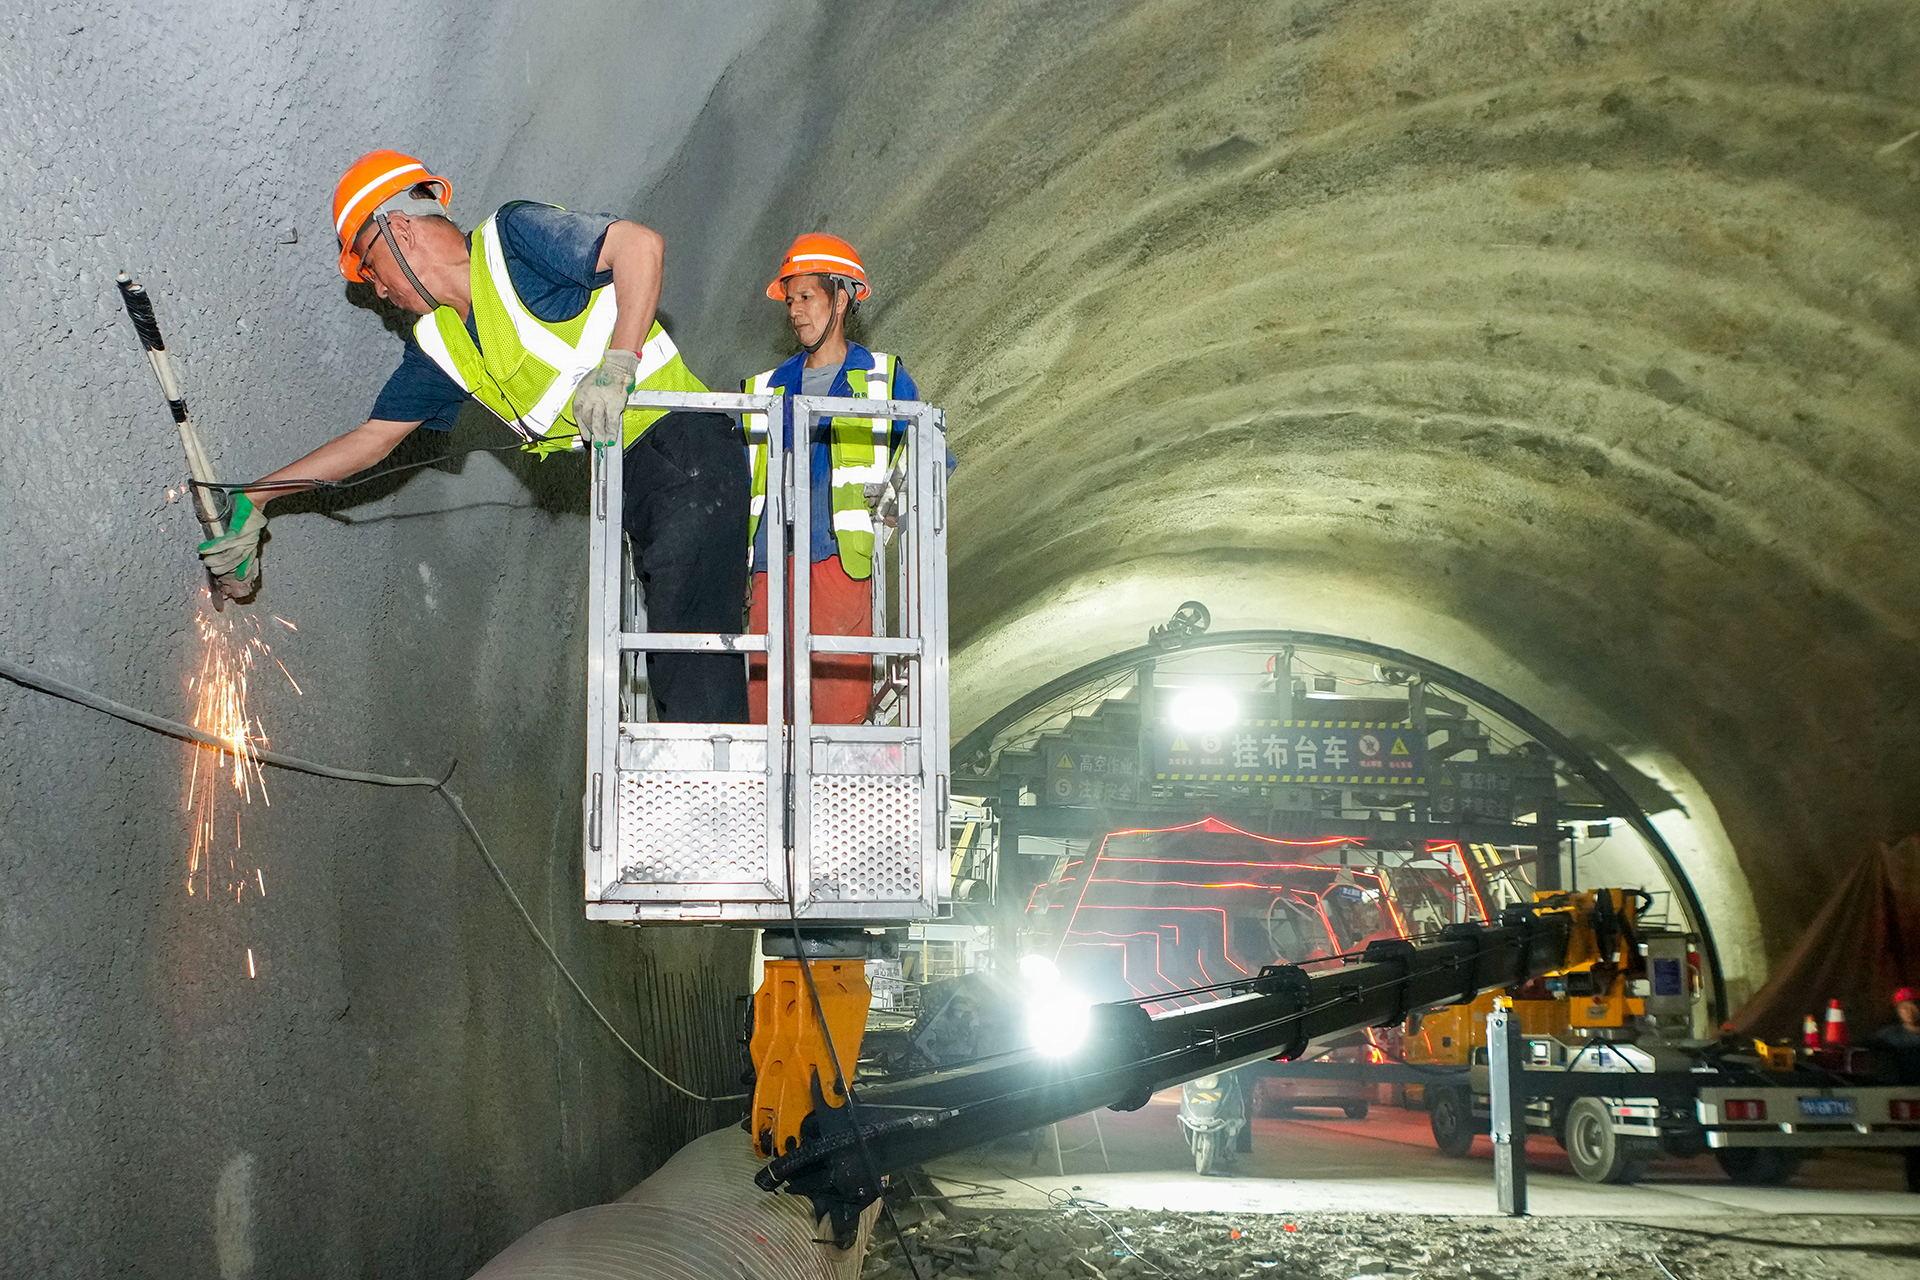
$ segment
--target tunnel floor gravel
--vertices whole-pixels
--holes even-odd
[[[1752,1278],[1845,1276],[1861,1280],[1888,1280],[1920,1274],[1920,1218],[1822,1218],[1796,1215],[1653,1223],[1572,1218],[1488,1219],[1385,1214],[1236,1215],[1147,1212],[1066,1207],[1053,1211],[966,1212],[905,1227],[926,1280],[979,1276],[1010,1280],[1134,1280],[1141,1277],[1258,1278],[1265,1280],[1385,1280],[1456,1277],[1466,1280],[1748,1280]],[[881,1231],[863,1269],[863,1280],[908,1280],[912,1275],[896,1242]]]

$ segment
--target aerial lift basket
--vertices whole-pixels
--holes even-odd
[[[625,922],[770,924],[795,919],[811,927],[932,919],[945,896],[948,787],[946,534],[946,457],[942,411],[920,402],[636,390],[629,403],[640,407],[713,411],[744,419],[757,440],[770,438],[766,506],[769,636],[647,631],[623,549],[620,452],[594,449],[591,479],[585,893],[588,918]],[[876,430],[876,456],[887,465],[874,501],[887,520],[876,519],[872,636],[814,635],[804,550],[797,575],[778,551],[787,530],[796,549],[811,546],[810,467],[782,446],[789,407],[802,442],[825,417],[860,417],[907,427],[896,448],[885,425]],[[766,654],[770,725],[654,723],[636,679],[645,652]],[[874,672],[874,711],[865,725],[813,724],[809,654],[869,654]]]

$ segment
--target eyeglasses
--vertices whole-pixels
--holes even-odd
[[[364,247],[355,249],[360,261],[360,278],[363,282],[371,284],[375,282],[369,270],[369,258],[372,251],[382,238],[380,221],[377,215],[367,222],[366,226],[373,232],[367,239]]]

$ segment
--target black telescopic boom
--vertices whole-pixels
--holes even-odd
[[[1415,1010],[1471,1001],[1485,991],[1512,987],[1565,966],[1575,917],[1566,910],[1510,907],[1497,925],[1458,924],[1429,939],[1375,941],[1360,957],[1329,967],[1269,966],[1242,982],[1193,990],[1220,999],[1152,1017],[1135,1001],[1095,1006],[1088,1043],[1068,1057],[1046,1057],[1027,1049],[944,1071],[861,1089],[862,1133],[854,1134],[840,1109],[817,1108],[804,1127],[801,1147],[772,1161],[758,1177],[765,1189],[787,1186],[839,1220],[877,1196],[859,1148],[863,1141],[880,1171],[896,1171],[963,1149],[1104,1107],[1135,1110],[1161,1089],[1261,1059],[1301,1057],[1311,1046],[1369,1027],[1397,1025]]]

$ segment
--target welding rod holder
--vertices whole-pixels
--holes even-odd
[[[179,432],[190,475],[195,483],[189,486],[198,517],[209,538],[216,537],[222,532],[222,521],[213,504],[210,490],[204,487],[212,478],[212,472],[178,384],[150,297],[144,288],[124,271],[115,278],[123,301]]]

